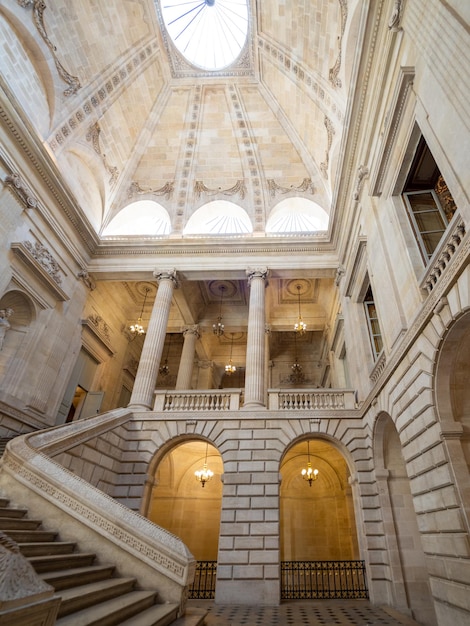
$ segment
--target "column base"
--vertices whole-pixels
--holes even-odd
[[[255,402],[244,403],[243,407],[240,407],[240,411],[258,411],[256,410],[265,411],[267,408],[265,404],[263,404]]]

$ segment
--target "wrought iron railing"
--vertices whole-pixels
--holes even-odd
[[[197,561],[195,576],[193,583],[189,589],[189,599],[214,599],[215,597],[216,576],[217,568],[217,561]]]
[[[368,591],[366,582],[365,561],[283,561],[281,565],[281,599],[353,599],[368,598]]]

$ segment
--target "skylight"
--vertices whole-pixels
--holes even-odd
[[[160,0],[163,19],[167,30],[174,44],[190,63],[202,69],[214,71],[226,68],[236,60],[245,44],[247,38],[248,24],[248,11],[247,0]]]

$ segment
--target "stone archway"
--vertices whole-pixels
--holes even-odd
[[[223,463],[220,455],[216,448],[205,441],[186,439],[174,445],[161,456],[153,467],[154,478],[153,485],[148,499],[146,516],[152,521],[182,539],[197,561],[217,561],[219,532],[221,512]],[[195,479],[195,472],[203,467],[207,451],[207,465],[214,473],[213,477],[204,487]]]
[[[379,497],[381,524],[383,531],[383,549],[377,536],[375,542],[377,546],[375,559],[382,562],[385,584],[381,594],[382,603],[387,602],[399,610],[410,615],[419,622],[431,626],[436,623],[436,619],[424,553],[408,476],[398,433],[391,417],[383,412],[377,419],[374,434],[374,450],[375,472]],[[386,600],[384,594],[389,595]]]

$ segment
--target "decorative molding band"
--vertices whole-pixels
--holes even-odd
[[[89,331],[98,339],[101,344],[112,357],[117,353],[112,347],[109,332],[109,327],[101,316],[94,314],[85,319],[81,319],[82,328]]]
[[[195,181],[194,186],[194,190],[198,199],[204,194],[210,196],[224,195],[227,196],[239,195],[241,199],[244,199],[247,193],[246,184],[244,180],[238,180],[235,185],[228,189],[223,189],[219,187],[218,189],[211,189],[206,186],[202,181]]]
[[[370,378],[375,384],[384,370],[386,365],[386,357],[384,352],[382,351],[377,360],[370,374]]]
[[[58,301],[66,301],[70,299],[65,292],[60,287],[62,279],[59,273],[60,269],[57,263],[47,249],[37,242],[34,244],[28,241],[22,243],[17,242],[11,243],[11,249],[35,274],[40,279],[43,284],[54,296]]]
[[[342,83],[339,77],[339,73],[341,68],[342,56],[342,46],[343,40],[348,14],[347,0],[338,0],[340,5],[341,19],[341,31],[339,37],[339,49],[337,58],[333,66],[329,71],[329,81],[334,87],[341,88]]]
[[[267,179],[267,183],[270,196],[274,198],[277,194],[298,193],[309,193],[313,195],[315,192],[314,186],[310,178],[304,178],[300,185],[296,187],[292,185],[289,187],[284,187],[279,185],[272,179]]]
[[[15,173],[10,174],[12,175],[7,175],[3,181],[3,185],[11,189],[19,199],[25,208],[33,208],[33,209],[38,207],[38,201],[31,191],[26,185],[19,174]]]
[[[264,52],[265,55],[271,62],[276,61],[279,67],[292,78],[295,82],[303,84],[310,93],[310,97],[321,105],[324,112],[328,111],[329,116],[334,117],[340,122],[344,122],[344,115],[343,106],[335,96],[335,94],[326,81],[322,81],[320,77],[316,76],[311,70],[307,69],[295,60],[291,58],[288,51],[279,47],[271,41],[259,37],[258,42],[260,53]]]
[[[138,195],[146,195],[165,196],[167,200],[171,199],[174,191],[174,181],[170,181],[166,183],[161,187],[157,189],[145,189],[141,187],[140,183],[133,181],[130,186],[128,190],[128,198],[130,199]]]
[[[74,95],[81,87],[78,77],[75,77],[68,73],[59,61],[56,54],[57,48],[50,40],[45,27],[43,16],[44,12],[47,7],[45,3],[41,0],[27,1],[29,0],[18,0],[18,4],[24,8],[33,7],[33,20],[40,35],[50,50],[52,54],[56,68],[61,79],[70,86],[62,92],[66,96]]]
[[[69,140],[78,132],[81,125],[94,114],[102,112],[109,107],[117,96],[120,88],[124,89],[130,81],[134,79],[138,70],[143,68],[158,52],[157,42],[144,42],[142,47],[136,51],[132,58],[121,59],[121,63],[110,70],[103,78],[103,82],[75,111],[70,117],[54,130],[49,138],[49,145],[52,151],[56,152]]]
[[[404,113],[404,109],[413,86],[414,77],[415,75],[414,68],[406,67],[400,68],[400,76],[395,91],[390,109],[393,113],[387,118],[386,127],[382,135],[385,139],[383,144],[381,156],[376,160],[378,166],[371,177],[371,194],[378,197],[382,194],[385,175],[389,169],[389,164],[391,155],[402,119]]]

